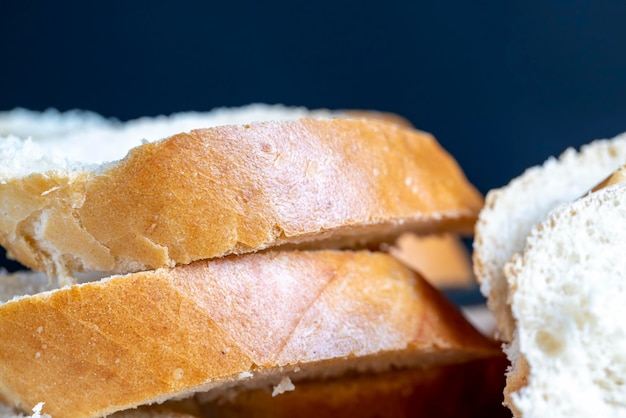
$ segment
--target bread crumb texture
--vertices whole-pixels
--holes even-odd
[[[626,258],[623,251],[626,240],[626,185],[618,184],[591,194],[571,204],[559,207],[540,225],[530,233],[523,255],[513,258],[507,269],[511,298],[512,311],[517,327],[514,343],[518,348],[517,358],[523,357],[528,364],[525,386],[510,395],[512,404],[524,417],[555,417],[626,416],[626,303]]]
[[[513,255],[522,251],[529,233],[535,225],[545,220],[549,212],[564,203],[570,202],[584,195],[611,173],[626,162],[626,135],[621,135],[609,140],[598,140],[583,146],[579,151],[569,148],[557,158],[551,157],[540,166],[531,167],[504,187],[490,191],[487,195],[484,209],[480,214],[476,227],[473,258],[475,275],[481,286],[481,291],[488,299],[489,308],[494,312],[498,322],[499,337],[505,341],[511,341],[515,326],[510,312],[509,299],[509,288],[504,272],[504,266]]]

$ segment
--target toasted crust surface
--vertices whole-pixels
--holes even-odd
[[[0,393],[6,402],[26,410],[43,400],[45,413],[71,418],[99,416],[141,404],[244,383],[251,385],[262,378],[265,384],[276,384],[284,375],[296,379],[345,373],[346,369],[386,370],[393,364],[404,366],[451,364],[494,355],[499,349],[476,331],[440,293],[389,256],[379,253],[323,251],[280,251],[239,256],[111,278],[13,300],[0,306]]]
[[[32,268],[54,275],[71,275],[74,271],[89,270],[122,273],[190,263],[195,260],[249,252],[280,245],[347,246],[390,238],[408,230],[424,233],[451,230],[471,234],[483,198],[467,180],[457,164],[430,135],[389,123],[367,120],[330,119],[326,120],[303,119],[298,121],[258,123],[242,126],[227,126],[193,131],[135,148],[121,162],[93,171],[49,172],[9,180],[0,185],[0,209],[7,215],[0,218],[0,241],[12,257]]]

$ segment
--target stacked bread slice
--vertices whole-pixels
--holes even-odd
[[[55,417],[94,417],[196,395],[196,402],[216,406],[244,391],[271,389],[276,394],[326,379],[371,376],[396,369],[433,370],[487,359],[501,365],[497,347],[473,328],[449,302],[418,275],[388,255],[370,250],[408,231],[423,234],[446,232],[470,234],[483,200],[454,161],[431,136],[398,123],[342,113],[255,106],[234,111],[220,111],[205,115],[179,115],[174,122],[141,120],[126,124],[107,121],[93,115],[78,119],[56,114],[23,116],[6,131],[19,132],[22,126],[45,126],[54,117],[55,135],[31,141],[9,136],[0,143],[0,241],[10,256],[32,269],[45,272],[51,281],[42,282],[38,275],[23,273],[4,277],[0,289],[8,301],[0,307],[0,400],[26,412],[43,402],[43,412]],[[475,369],[472,381],[487,382],[489,367]],[[161,122],[175,132],[150,131]],[[156,414],[155,409],[132,412]]]
[[[517,417],[557,417],[626,416],[626,393],[623,382],[626,365],[623,357],[626,332],[623,319],[625,269],[623,252],[626,193],[622,174],[606,177],[626,162],[626,136],[622,135],[613,139],[595,141],[583,147],[579,152],[569,148],[559,159],[551,158],[541,166],[532,168],[503,188],[489,192],[476,227],[474,269],[482,289],[496,315],[500,336],[506,343],[505,349],[512,363],[507,382],[507,404]]]

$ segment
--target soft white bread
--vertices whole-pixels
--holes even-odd
[[[599,190],[621,182],[626,182],[626,165],[619,168],[604,180],[593,188],[591,191],[594,192]]]
[[[194,130],[134,148],[122,161],[97,166],[67,163],[58,157],[32,151],[36,144],[9,138],[0,144],[5,169],[0,184],[0,242],[14,258],[28,266],[52,275],[70,276],[76,271],[129,272],[188,263],[194,260],[244,253],[279,245],[351,246],[391,239],[408,230],[424,233],[444,231],[471,232],[483,199],[468,181],[454,159],[428,134],[387,122],[336,118],[259,123]],[[95,145],[85,141],[82,145],[90,148]]]
[[[620,183],[590,194],[579,200],[555,210],[528,235],[523,253],[512,258],[505,268],[510,290],[511,310],[516,328],[513,341],[507,351],[514,365],[507,382],[507,402],[519,417],[626,417],[626,324],[624,320],[626,312],[626,258],[623,253],[626,240],[626,184]]]
[[[558,159],[550,158],[541,166],[531,168],[503,188],[490,191],[487,195],[484,208],[479,217],[476,227],[473,258],[475,275],[481,286],[481,291],[488,299],[488,305],[498,319],[499,337],[505,341],[511,341],[515,326],[509,308],[509,288],[503,270],[505,263],[516,253],[522,250],[528,234],[534,225],[544,220],[549,212],[560,204],[579,198],[604,179],[613,171],[626,162],[626,135],[622,135],[610,140],[599,140],[582,147],[580,152],[568,148]]]
[[[325,251],[272,251],[198,262],[179,267],[114,277],[11,300],[0,307],[0,396],[10,404],[28,411],[39,402],[46,402],[43,411],[57,417],[85,417],[100,416],[139,405],[188,395],[200,391],[210,391],[215,396],[231,387],[271,387],[288,378],[297,385],[301,379],[340,376],[348,370],[384,371],[394,367],[423,367],[457,363],[494,355],[500,349],[474,329],[446,299],[426,282],[391,257],[381,253]]]
[[[0,136],[4,137],[33,138],[49,154],[57,154],[64,145],[72,145],[81,140],[94,142],[102,148],[90,149],[82,146],[71,150],[63,150],[63,155],[76,161],[84,161],[99,163],[121,159],[130,147],[141,144],[141,140],[152,141],[196,128],[223,125],[236,125],[264,121],[296,120],[302,118],[325,118],[338,117],[382,120],[402,126],[413,127],[412,123],[401,116],[392,113],[368,110],[344,110],[310,109],[299,107],[256,103],[234,108],[217,108],[207,112],[180,112],[167,116],[143,117],[125,122],[112,118],[106,118],[94,112],[83,110],[73,110],[62,112],[51,108],[42,112],[19,108],[8,111],[0,111]],[[104,136],[113,143],[105,144],[100,140]]]
[[[30,138],[34,143],[15,148],[2,147],[2,151],[8,157],[13,152],[15,156],[15,161],[6,161],[10,165],[0,167],[0,172],[4,176],[27,174],[32,171],[43,171],[47,169],[46,165],[54,169],[84,163],[99,164],[122,159],[130,149],[147,141],[152,142],[181,132],[185,132],[202,127],[225,125],[238,125],[254,122],[296,120],[302,118],[320,118],[347,117],[349,111],[312,110],[301,107],[290,107],[279,105],[253,104],[236,108],[217,108],[209,112],[180,112],[168,116],[144,117],[124,122],[111,118],[106,118],[93,112],[82,110],[74,110],[63,112],[52,109],[41,112],[18,108],[13,110],[0,112],[0,137]],[[376,112],[359,112],[354,116],[365,118],[369,117],[401,123],[402,119],[386,113]],[[20,151],[34,154],[32,155],[20,155]]]

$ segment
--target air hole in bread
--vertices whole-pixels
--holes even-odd
[[[575,295],[578,289],[578,288],[575,284],[571,283],[564,283],[562,286],[562,292],[564,295],[571,296]]]
[[[562,339],[558,335],[545,331],[539,331],[536,335],[536,343],[539,349],[547,355],[551,356],[555,356],[561,353],[564,348],[564,344]]]

